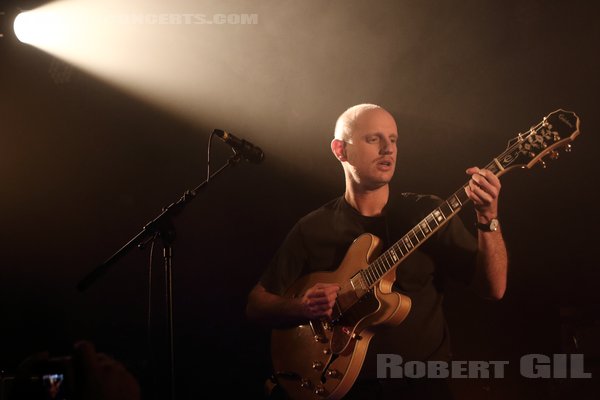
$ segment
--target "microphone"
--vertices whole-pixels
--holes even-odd
[[[215,129],[212,133],[216,135],[222,140],[233,148],[236,153],[239,152],[244,159],[251,162],[256,163],[261,163],[264,159],[264,153],[260,148],[245,140],[237,138],[237,137],[229,133],[219,129]]]

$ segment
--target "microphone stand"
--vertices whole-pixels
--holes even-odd
[[[109,268],[127,253],[135,246],[142,248],[158,236],[162,238],[165,273],[166,304],[168,324],[168,344],[170,379],[170,391],[171,399],[175,400],[175,386],[173,332],[173,308],[172,273],[173,244],[175,237],[175,228],[171,219],[182,212],[186,205],[190,203],[196,196],[199,190],[205,188],[210,180],[218,175],[228,167],[236,164],[242,159],[242,153],[234,150],[234,154],[229,158],[227,163],[220,168],[194,189],[185,191],[179,200],[163,208],[160,214],[144,226],[142,230],[103,263],[93,270],[78,283],[77,288],[81,293],[87,289],[102,276],[106,274]]]

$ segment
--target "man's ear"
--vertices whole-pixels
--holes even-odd
[[[347,160],[345,142],[341,140],[337,139],[333,139],[331,143],[331,147],[332,151],[336,158],[342,162],[343,162]]]

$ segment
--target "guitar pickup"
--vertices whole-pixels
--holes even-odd
[[[362,271],[360,271],[354,275],[350,280],[351,285],[353,289],[357,292],[357,297],[360,297],[360,293],[368,290],[369,289],[364,280],[362,273]]]

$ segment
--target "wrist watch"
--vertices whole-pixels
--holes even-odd
[[[499,222],[497,218],[492,218],[487,224],[481,223],[478,222],[476,225],[479,230],[486,232],[494,232],[498,230],[499,228]]]

